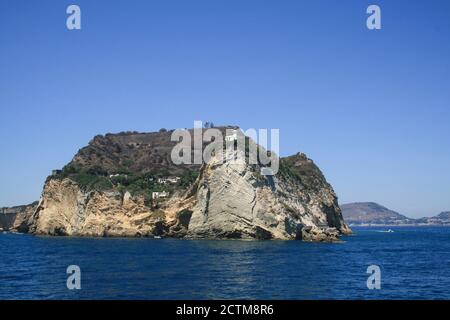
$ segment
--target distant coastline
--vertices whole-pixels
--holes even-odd
[[[429,227],[450,226],[450,211],[442,212],[436,216],[413,219],[389,209],[379,204],[372,202],[357,202],[355,203],[343,204],[340,206],[343,214],[344,219],[349,226],[374,227],[388,227],[392,226],[413,227]]]
[[[441,227],[443,228],[450,227],[450,224],[402,224],[349,224],[350,229],[351,228],[358,227],[405,227]]]

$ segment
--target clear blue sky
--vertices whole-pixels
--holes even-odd
[[[43,1],[0,0],[0,179],[0,206],[23,204],[39,198],[44,180],[52,169],[61,167],[95,135],[126,130],[153,131],[163,128],[191,127],[194,120],[212,121],[216,124],[235,124],[245,128],[281,128],[281,155],[288,155],[302,151],[315,160],[337,192],[340,202],[374,201],[413,217],[433,215],[450,208],[450,1],[356,1],[216,0],[102,1],[63,0]],[[382,10],[382,31],[369,31],[366,27],[366,9],[369,4],[379,4]],[[66,30],[66,7],[74,2],[82,9],[82,31]]]

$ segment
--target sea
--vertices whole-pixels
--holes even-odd
[[[296,241],[268,241],[148,239],[45,237],[0,232],[0,299],[61,299],[74,300],[83,299],[196,300],[213,299],[232,300],[236,299],[351,300],[357,299],[372,300],[378,299],[387,300],[450,299],[450,227],[361,227],[353,229],[354,235],[343,237],[340,243],[308,243]],[[68,266],[75,266],[79,268],[76,272]],[[74,281],[74,275],[79,282]]]

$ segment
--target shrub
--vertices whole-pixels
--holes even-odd
[[[64,177],[68,177],[70,175],[75,174],[80,172],[80,170],[75,164],[71,163],[69,163],[69,164],[63,167],[61,174]]]
[[[184,187],[188,187],[194,183],[197,178],[199,174],[199,172],[197,171],[191,170],[184,173],[181,178],[180,185],[180,186]]]
[[[86,171],[81,172],[76,174],[71,175],[70,178],[74,181],[83,189],[87,191],[95,190],[100,191],[112,190],[114,186],[108,178],[101,176],[95,175]]]
[[[100,176],[107,176],[108,174],[108,172],[100,166],[96,165],[88,169],[87,172],[88,174]]]

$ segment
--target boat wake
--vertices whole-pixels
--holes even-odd
[[[375,232],[384,233],[393,233],[395,232],[391,229],[387,230],[378,230]]]

